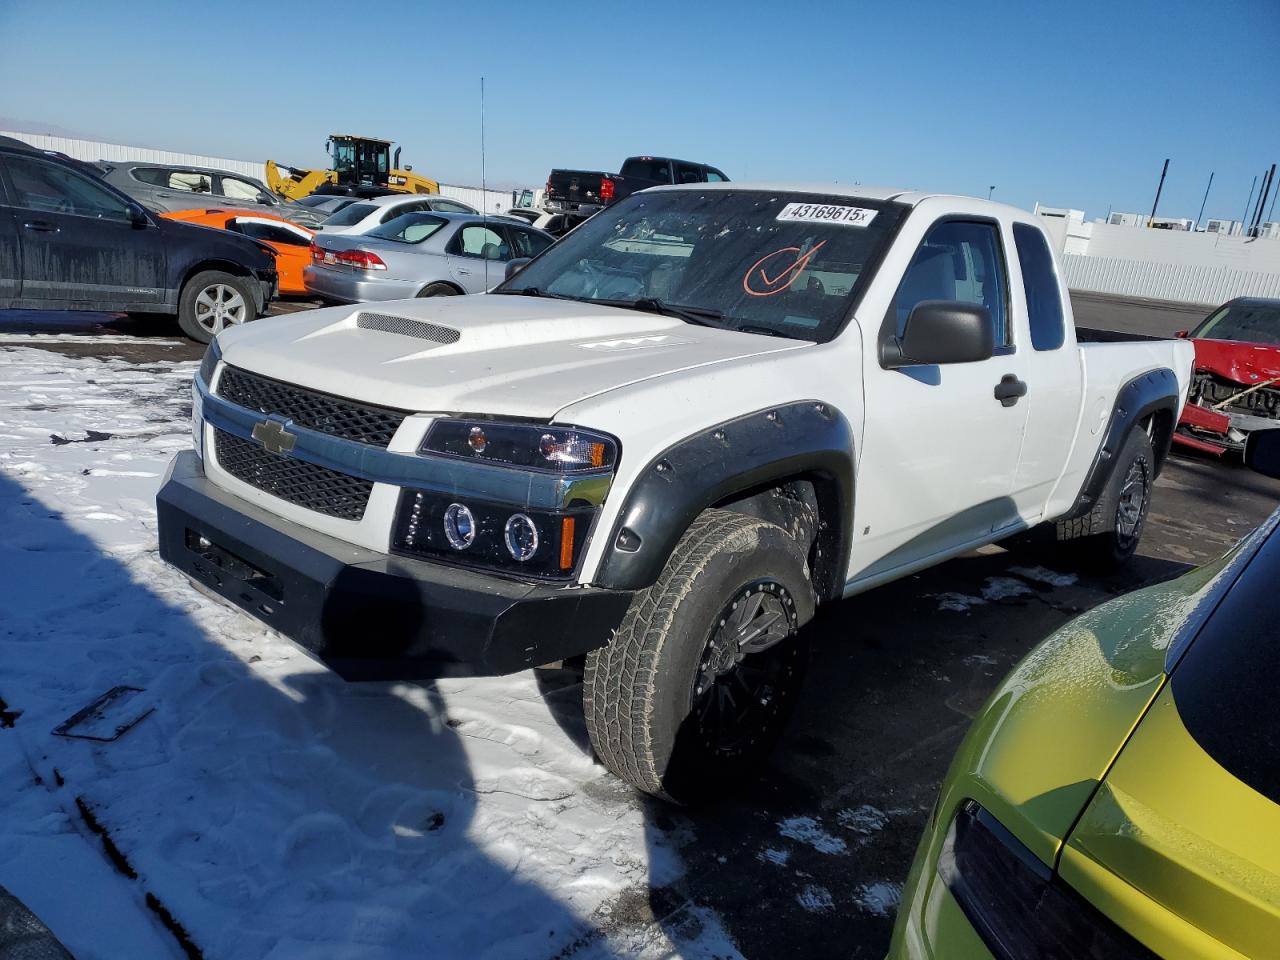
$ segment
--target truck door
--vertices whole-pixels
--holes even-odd
[[[930,226],[915,251],[894,296],[879,336],[901,334],[913,306],[924,300],[963,301],[987,306],[995,326],[996,353],[988,360],[884,370],[878,363],[878,350],[870,348],[864,363],[865,414],[863,444],[860,450],[850,580],[869,581],[992,537],[992,532],[1018,523],[1019,514],[1012,496],[1028,409],[1026,402],[997,399],[997,385],[1021,383],[1025,358],[1015,348],[1011,329],[1006,261],[999,224],[982,218],[946,218]]]
[[[1011,233],[1022,283],[1014,283],[1014,307],[1026,318],[1027,342],[1023,358],[1026,364],[1028,424],[1015,482],[1015,496],[1021,516],[1030,524],[1039,521],[1071,454],[1071,440],[1076,434],[1083,389],[1080,352],[1067,330],[1066,290],[1060,279],[1051,250],[1042,229],[1030,224],[1014,222]]]
[[[39,157],[10,155],[6,162],[9,191],[22,241],[22,298],[88,304],[105,309],[162,302],[165,261],[163,240],[159,228],[149,222],[144,226],[135,226],[128,202],[99,183],[63,165]]]
[[[19,245],[20,235],[15,211],[9,202],[5,191],[3,171],[0,170],[0,301],[19,298],[21,290],[21,253]],[[3,167],[4,159],[0,157],[0,167]]]

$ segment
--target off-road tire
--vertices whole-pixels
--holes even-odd
[[[178,321],[181,331],[189,338],[200,343],[208,343],[222,327],[201,318],[205,316],[199,311],[197,302],[203,293],[221,288],[235,291],[244,307],[233,322],[237,324],[250,322],[257,317],[255,302],[248,282],[243,278],[220,271],[211,270],[198,273],[189,279],[181,290],[178,305]]]
[[[419,298],[441,296],[449,296],[460,295],[458,290],[449,284],[441,282],[436,282],[427,285],[415,295]]]
[[[1155,461],[1151,441],[1144,429],[1133,429],[1125,440],[1116,458],[1115,466],[1091,512],[1073,519],[1060,521],[1056,524],[1057,539],[1076,565],[1083,569],[1100,573],[1113,571],[1133,556],[1140,540],[1148,513],[1155,476]],[[1122,533],[1122,505],[1127,511],[1131,523],[1134,516],[1132,489],[1126,495],[1126,486],[1133,484],[1135,472],[1141,475],[1142,497],[1136,511],[1136,527],[1131,534]]]
[[[641,791],[675,802],[691,802],[706,795],[710,786],[723,789],[729,778],[750,769],[773,745],[788,716],[803,674],[808,642],[795,632],[814,615],[814,597],[803,547],[779,526],[756,518],[720,510],[707,510],[697,518],[680,540],[655,584],[636,595],[610,644],[587,655],[584,678],[584,711],[594,752],[610,771]],[[725,620],[742,597],[754,609],[785,610],[788,637],[765,651],[746,655],[752,677],[762,671],[775,682],[764,686],[758,709],[742,727],[746,743],[711,748],[694,709],[712,667],[710,657],[730,644],[711,645],[713,638],[724,638]],[[726,672],[713,682],[739,679]],[[750,710],[756,710],[755,699],[743,699]]]

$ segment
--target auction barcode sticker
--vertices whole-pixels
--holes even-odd
[[[790,203],[785,205],[775,219],[779,221],[830,223],[858,226],[867,226],[877,214],[876,210],[852,206],[815,204],[810,203]]]

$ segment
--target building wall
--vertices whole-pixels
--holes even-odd
[[[1062,259],[1068,287],[1075,290],[1213,306],[1239,296],[1280,297],[1280,270],[1270,271],[1249,270],[1219,265],[1179,264],[1088,255],[1063,254]]]
[[[245,175],[261,180],[265,176],[263,163],[145,148],[85,140],[19,132],[0,131],[0,136],[7,136],[24,141],[39,149],[61,152],[78,160],[89,161],[105,160],[110,162],[141,161],[151,163],[207,167]]]
[[[0,131],[0,136],[7,136],[24,141],[39,149],[57,151],[79,160],[90,161],[104,160],[111,162],[140,161],[162,165],[166,164],[205,167],[241,174],[265,181],[265,161],[258,162],[161,150],[102,142],[19,132]],[[464,202],[486,213],[504,212],[512,206],[512,191],[483,191],[478,188],[441,184],[441,195]]]

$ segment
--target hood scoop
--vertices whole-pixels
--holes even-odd
[[[401,316],[362,311],[357,315],[356,326],[361,329],[375,330],[425,340],[442,345],[452,345],[459,341],[461,334],[457,329]]]

